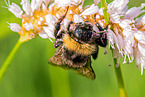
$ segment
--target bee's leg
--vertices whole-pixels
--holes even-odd
[[[95,42],[97,42],[95,43],[103,47],[105,47],[107,46],[107,32],[101,32],[103,33],[97,33],[97,36],[99,34],[100,36],[96,38]]]
[[[97,22],[94,24],[98,27],[99,31],[104,31],[104,30],[98,22]]]
[[[60,28],[61,24],[61,23],[65,16],[61,17],[63,18],[60,18],[56,24],[55,28],[54,33],[55,38],[58,38],[58,34],[61,27]]]
[[[96,46],[97,48],[96,52],[92,54],[92,56],[94,60],[97,59],[99,50],[99,48],[100,47]]]
[[[70,35],[71,34],[70,29],[71,24],[73,24],[73,21],[70,21],[68,24],[66,33]]]
[[[54,44],[55,49],[56,48],[63,44],[63,43],[62,39],[56,39],[55,43]]]
[[[65,13],[58,21],[55,26],[54,35],[56,39],[58,34],[58,33],[61,27],[61,23],[65,17],[68,11],[68,8],[70,7],[68,7]]]

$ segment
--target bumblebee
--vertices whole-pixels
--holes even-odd
[[[83,22],[85,23],[79,22],[81,23],[76,23],[72,22],[72,21],[68,23],[67,31],[61,30],[61,26],[62,18],[57,24],[56,22],[55,32],[54,30],[55,42],[54,47],[57,48],[56,52],[54,56],[50,58],[48,62],[51,64],[59,66],[64,68],[76,70],[79,73],[89,78],[94,79],[95,79],[95,74],[93,69],[91,65],[91,57],[92,55],[93,59],[96,59],[98,54],[99,48],[98,46],[106,47],[107,43],[107,37],[106,32],[97,22],[96,25],[100,31],[101,32],[97,32],[93,30],[93,25],[87,21]]]

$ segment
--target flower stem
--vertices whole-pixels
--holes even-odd
[[[119,64],[119,67],[116,67],[117,64],[118,66],[117,62],[117,58],[114,58],[114,64],[115,72],[118,84],[119,92],[120,97],[127,97],[127,94],[124,83],[121,71],[121,68]]]
[[[103,9],[103,12],[106,25],[108,25],[110,21],[110,18],[108,13],[107,12],[108,8],[107,10],[107,4],[106,0],[101,0],[101,5]]]
[[[114,64],[115,72],[118,84],[119,92],[120,97],[127,97],[127,94],[124,83],[121,71],[121,67],[119,66],[118,68],[116,67],[117,63],[117,58],[114,58]],[[110,22],[110,18],[108,13],[107,12],[108,8],[107,10],[107,5],[106,0],[101,0],[101,4],[103,9],[104,17],[106,25],[108,25]],[[113,54],[113,49],[112,52]]]
[[[0,83],[2,81],[2,77],[3,78],[11,63],[13,59],[16,54],[16,53],[20,47],[24,42],[25,41],[22,41],[19,39],[14,47],[6,59],[2,66],[0,70]]]

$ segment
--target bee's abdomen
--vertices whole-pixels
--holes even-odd
[[[87,61],[89,57],[90,56],[80,55],[82,54],[77,54],[76,52],[68,50],[69,49],[64,49],[64,53],[63,53],[65,58],[73,62],[74,63],[83,63]]]

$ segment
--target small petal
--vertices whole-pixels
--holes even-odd
[[[134,7],[130,9],[126,12],[125,17],[126,18],[134,19],[136,17],[141,13],[141,9],[136,7]]]
[[[129,1],[130,0],[115,0],[108,5],[108,6],[110,10],[115,11],[120,11],[124,9]]]
[[[38,10],[39,9],[41,4],[42,4],[43,0],[32,0],[31,3],[31,8],[33,13],[35,9]]]
[[[136,31],[138,32],[134,34],[135,38],[141,43],[145,45],[145,34],[140,31]]]
[[[51,3],[49,6],[49,10],[51,11],[52,10],[54,5],[55,5],[55,3]]]
[[[116,23],[120,23],[120,14],[118,13],[113,13],[115,14],[110,14],[110,20],[111,20]]]
[[[55,0],[55,2],[58,6],[65,7],[70,5],[71,0]]]
[[[77,5],[81,3],[83,1],[81,0],[71,0],[71,4],[73,5]]]
[[[11,26],[9,26],[12,31],[16,32],[20,32],[21,30],[21,28],[19,24],[15,23],[7,23]]]
[[[109,46],[111,46],[114,50],[115,48],[114,44],[115,45],[118,45],[118,41],[116,36],[112,30],[108,29],[107,37],[109,42]]]
[[[141,62],[141,75],[143,75],[143,70],[145,67],[145,60],[142,56],[140,60]]]
[[[123,20],[118,24],[124,29],[124,30],[130,32],[132,28],[132,26],[130,24],[133,22],[131,20],[127,19]],[[124,33],[125,37],[126,36],[130,33]]]
[[[95,4],[92,4],[91,6],[84,10],[81,14],[82,15],[91,15],[97,13],[99,10],[98,6],[95,6]]]
[[[116,58],[120,58],[121,57],[121,53],[120,55],[118,48],[117,50],[116,46],[114,50],[113,48],[113,57]]]
[[[46,21],[48,25],[53,24],[58,20],[56,17],[50,14],[49,14],[45,16]]]
[[[17,4],[13,3],[11,3],[13,4],[8,6],[8,10],[14,14],[17,18],[21,18],[23,13],[23,12],[19,6]]]
[[[30,2],[29,0],[22,0],[21,4],[23,9],[26,13],[28,15],[30,15],[31,11],[31,7]]]
[[[145,57],[145,45],[139,43],[138,46],[138,48],[141,54]]]
[[[143,16],[141,21],[144,26],[145,24],[145,15]]]
[[[145,3],[141,3],[141,8],[144,8],[145,7]]]
[[[49,37],[48,36],[44,31],[40,31],[42,32],[39,32],[39,35],[40,37],[45,39]]]
[[[118,34],[117,36],[118,40],[118,44],[119,48],[118,46],[119,49],[119,53],[123,53],[122,50],[124,46],[124,42],[122,37],[120,37],[122,36]]]
[[[84,22],[82,17],[76,14],[73,16],[73,18],[75,23]]]
[[[53,34],[54,30],[52,28],[51,30],[52,26],[51,28],[49,27],[43,27],[43,28],[45,32],[48,36],[48,37],[53,38],[55,38]]]
[[[134,55],[136,63],[138,66],[140,63],[140,59],[141,55],[139,50],[137,49],[139,48],[135,48],[134,51]]]

